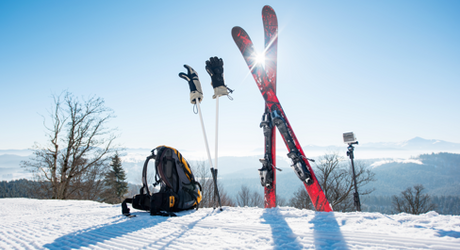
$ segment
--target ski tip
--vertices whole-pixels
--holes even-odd
[[[249,36],[246,31],[242,28],[238,26],[236,26],[232,28],[232,36],[235,42],[238,44],[237,40],[250,40]]]
[[[263,11],[273,11],[273,8],[269,5],[265,5],[262,10]]]
[[[245,31],[244,30],[242,27],[238,26],[234,26],[232,29],[232,36],[235,36],[238,35],[241,31]]]
[[[269,5],[265,5],[262,10],[262,13],[270,13],[275,14],[275,12],[273,8]]]
[[[238,33],[238,29],[240,29],[242,28],[238,26],[234,26],[231,31],[232,35],[232,37],[235,37]]]

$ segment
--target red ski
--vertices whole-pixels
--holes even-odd
[[[288,156],[293,162],[292,167],[299,178],[303,183],[316,210],[328,212],[333,211],[320,186],[306,157],[299,143],[280,103],[276,95],[275,90],[266,72],[261,64],[257,64],[256,55],[252,41],[246,32],[240,27],[234,27],[232,30],[232,35],[235,42],[243,56],[254,78],[271,113],[272,122],[276,125],[289,151]]]
[[[276,131],[275,126],[271,123],[269,106],[266,105],[264,114],[262,120],[261,126],[264,130],[265,143],[265,147],[264,159],[261,159],[263,166],[260,170],[261,182],[264,187],[264,208],[271,208],[276,207]],[[278,23],[276,15],[273,9],[268,5],[263,8],[262,12],[265,40],[265,70],[270,81],[271,87],[276,94],[277,53],[278,33]]]

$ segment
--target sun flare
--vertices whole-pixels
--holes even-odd
[[[257,64],[264,64],[265,60],[265,56],[264,53],[258,53],[257,55],[256,53],[255,59]]]

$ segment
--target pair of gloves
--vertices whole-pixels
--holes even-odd
[[[206,63],[206,70],[211,77],[212,82],[211,83],[214,89],[213,99],[217,98],[221,96],[229,94],[228,89],[224,82],[223,71],[223,59],[216,57],[211,57]],[[179,77],[183,78],[189,83],[190,91],[190,100],[192,104],[196,104],[197,98],[200,103],[203,98],[203,93],[201,88],[201,84],[198,77],[197,72],[193,68],[188,65],[183,65],[187,70],[187,74],[183,72],[179,73]]]

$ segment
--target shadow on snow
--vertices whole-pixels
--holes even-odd
[[[309,221],[306,218],[305,227],[309,229],[313,229],[314,243],[314,249],[348,249],[345,239],[344,239],[339,226],[336,220],[333,212],[328,213],[324,212],[315,212],[314,218]],[[265,223],[270,225],[274,242],[274,249],[303,249],[311,247],[309,246],[303,246],[301,242],[297,239],[298,236],[294,233],[286,221],[284,217],[280,212],[278,208],[274,209],[265,209],[264,213],[262,217],[265,221]]]
[[[348,249],[345,239],[344,239],[339,226],[335,217],[334,212],[316,212],[314,218],[309,222],[313,224],[314,236],[314,241],[315,249]]]
[[[289,225],[287,223],[283,215],[280,213],[278,207],[273,209],[265,209],[264,213],[262,214],[261,218],[265,220],[264,224],[269,224],[271,228],[271,235],[274,241],[274,249],[303,249],[303,247],[297,239],[297,236],[293,232]]]
[[[436,235],[439,237],[447,237],[445,236],[456,238],[460,238],[460,232],[458,231],[448,230],[450,231],[439,229],[435,230],[437,231]]]
[[[171,217],[151,216],[145,212],[136,212],[131,213],[138,216],[134,218],[127,218],[121,214],[119,220],[106,224],[77,231],[57,238],[54,242],[42,246],[47,249],[75,249],[84,247],[99,246],[105,248],[119,247],[124,245],[128,246],[151,247],[157,244],[163,248],[167,248],[174,240],[181,237],[186,232],[191,229],[200,221],[210,215],[208,214],[187,225],[187,229],[180,230],[180,232],[175,232],[176,235],[168,235],[159,239],[154,242],[148,241],[144,241],[138,237],[128,238],[130,237],[117,240],[116,238],[125,236],[131,233],[141,230],[154,227],[160,224],[168,221]],[[182,216],[183,216],[197,210],[186,212]],[[173,239],[165,240],[170,238],[173,236]]]

